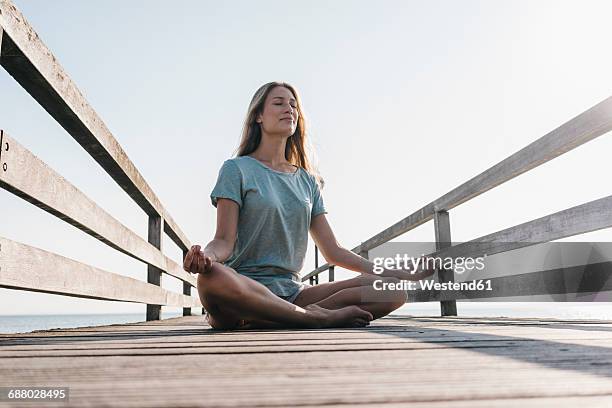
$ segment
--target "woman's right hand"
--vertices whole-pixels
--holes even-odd
[[[184,259],[183,269],[188,272],[195,273],[205,273],[210,272],[213,262],[211,256],[207,255],[202,251],[200,245],[193,245],[190,249],[186,255]]]

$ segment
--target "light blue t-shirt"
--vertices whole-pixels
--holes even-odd
[[[314,176],[300,167],[293,173],[280,172],[270,168],[251,156],[241,156],[225,161],[220,169],[217,182],[211,194],[212,204],[216,207],[218,198],[226,198],[235,201],[239,206],[239,214],[236,243],[232,254],[224,263],[238,272],[262,283],[279,296],[286,297],[294,295],[301,286],[299,272],[303,266],[308,240],[308,233],[311,221],[316,216],[326,212],[320,190]]]

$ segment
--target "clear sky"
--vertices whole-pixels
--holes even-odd
[[[129,1],[14,1],[116,137],[191,242],[205,244],[214,233],[215,213],[208,197],[222,162],[233,154],[250,97],[259,86],[274,79],[290,82],[300,90],[326,186],[323,192],[330,222],[341,244],[351,248],[418,209],[604,99],[612,95],[611,6],[608,1],[299,1]],[[468,240],[610,194],[612,137],[608,134],[450,211],[453,240]],[[146,216],[85,152],[4,70],[0,70],[0,127],[132,229],[146,237]],[[58,253],[110,271],[146,280],[146,267],[2,189],[0,196],[2,213],[1,236]],[[144,305],[97,301],[0,289],[0,314],[144,312]],[[432,222],[400,238],[404,240],[433,240]],[[606,230],[575,239],[612,241],[612,231]],[[180,292],[178,280],[164,276],[163,287]],[[179,251],[167,238],[164,251],[178,261]],[[303,273],[313,269],[313,256],[310,250]]]

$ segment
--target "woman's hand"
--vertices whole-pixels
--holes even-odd
[[[195,273],[205,273],[210,272],[212,267],[213,261],[212,257],[206,254],[202,251],[200,245],[193,245],[190,249],[186,255],[184,259],[183,269],[188,272]]]

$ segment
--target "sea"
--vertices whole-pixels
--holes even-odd
[[[578,302],[457,302],[458,316],[469,317],[496,317],[577,320],[612,320],[612,302],[598,302],[594,303]],[[142,322],[147,319],[144,313],[116,313],[112,314],[60,314],[38,315],[0,315],[0,334],[25,333],[41,330],[64,328],[71,328]],[[439,303],[410,303],[395,311],[393,315],[410,316],[440,316],[440,310]],[[166,312],[161,315],[163,319],[182,316],[182,312]]]
[[[95,326],[101,326],[114,324],[133,323],[146,321],[146,313],[115,313],[113,314],[70,314],[26,315],[0,315],[0,334],[15,333],[28,333],[34,331],[67,328],[71,328]],[[181,312],[174,313],[162,313],[162,319],[182,316]]]

